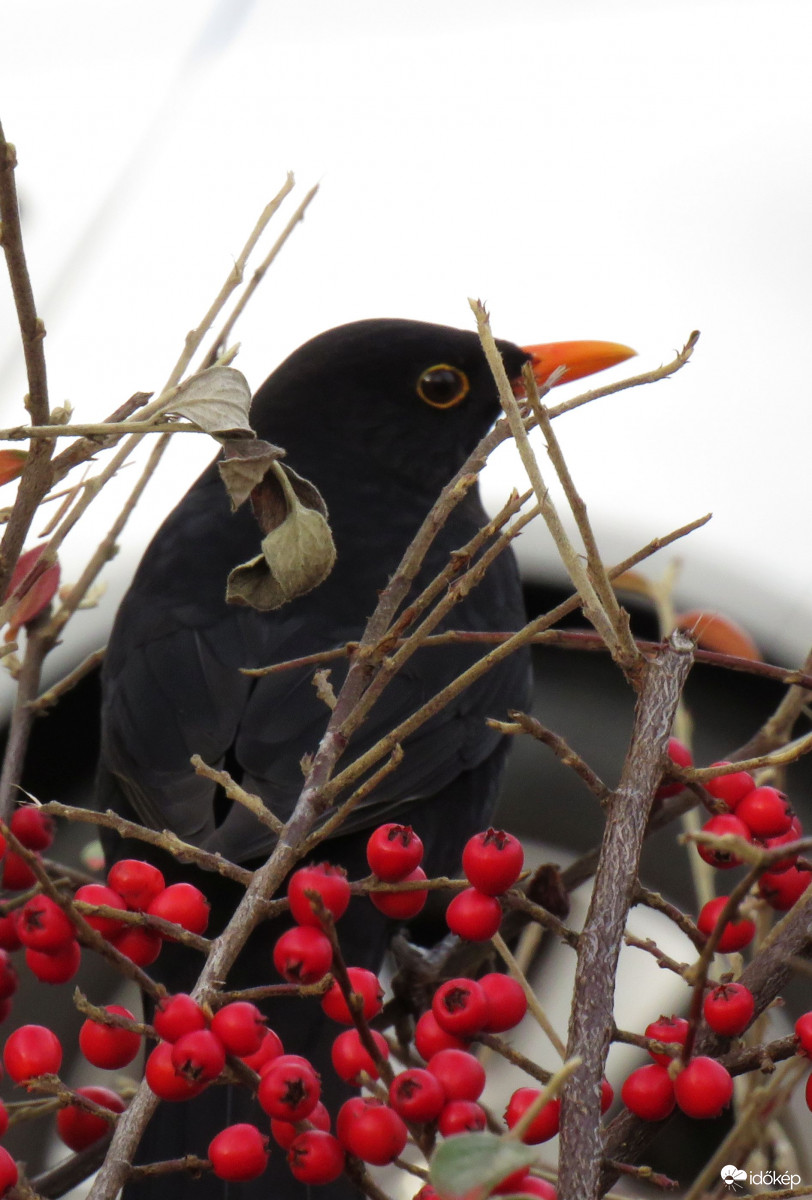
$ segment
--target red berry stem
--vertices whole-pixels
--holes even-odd
[[[122,1028],[148,1037],[157,1038],[158,1036],[155,1030],[151,1025],[110,1012],[108,1007],[94,1005],[77,986],[72,997],[74,1005],[79,1013],[95,1022],[115,1028]]]
[[[499,1035],[488,1033],[483,1031],[476,1034],[472,1041],[480,1043],[497,1053],[507,1061],[546,1086],[553,1077],[553,1073],[539,1066],[513,1047]]]
[[[693,989],[688,1017],[689,1027],[680,1058],[681,1063],[686,1064],[693,1054],[697,1030],[702,1017],[702,1008],[709,970],[727,922],[763,872],[764,868],[758,866],[751,868],[746,875],[732,890],[720,913],[715,926],[696,962],[684,976]]]
[[[363,1001],[353,990],[336,931],[335,923],[330,913],[317,893],[313,892],[308,895],[314,912],[318,917],[321,928],[330,941],[333,953],[332,976],[338,985],[346,1003],[364,1048],[369,1054],[376,1066],[382,1083],[388,1088],[394,1078],[394,1072],[388,1060],[384,1058],[376,1044],[367,1021],[363,1014]]]

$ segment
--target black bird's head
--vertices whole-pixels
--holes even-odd
[[[289,356],[256,393],[250,417],[258,436],[288,449],[294,467],[311,446],[348,459],[350,467],[375,462],[412,485],[438,490],[462,464],[501,411],[496,388],[477,333],[403,319],[371,319],[339,326],[311,339]],[[612,343],[580,342],[522,348],[507,341],[497,342],[511,382],[518,388],[524,363],[532,361],[537,379],[542,383],[558,365],[567,365],[564,382],[618,363],[635,352]]]

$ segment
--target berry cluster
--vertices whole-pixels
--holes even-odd
[[[159,869],[141,860],[121,860],[109,870],[106,885],[91,883],[79,887],[72,898],[86,923],[127,958],[144,968],[156,961],[165,940],[172,940],[172,933],[157,921],[164,921],[193,933],[202,934],[208,925],[209,907],[204,895],[190,883],[166,884]],[[26,965],[40,981],[55,985],[69,981],[76,974],[82,957],[76,926],[67,908],[45,893],[37,892],[0,920],[0,1020],[10,1012],[10,999],[16,989],[16,975],[7,954],[23,947]],[[50,818],[31,807],[17,809],[9,825],[13,833],[28,850],[38,853],[47,848],[54,835]],[[27,861],[10,850],[5,850],[3,882],[10,859],[14,886],[4,884],[12,891],[30,887],[37,881]],[[116,912],[143,914],[138,923],[118,918]]]
[[[415,1023],[414,1047],[423,1065],[412,1057],[398,1073],[392,1069],[390,1042],[369,1024],[382,1010],[383,992],[376,973],[341,961],[333,927],[347,911],[353,890],[343,870],[326,862],[299,867],[288,880],[287,898],[294,925],[277,938],[272,963],[284,980],[302,987],[323,981],[321,1003],[325,1016],[343,1026],[332,1042],[332,1066],[340,1078],[361,1092],[347,1100],[335,1116],[335,1129],[321,1098],[321,1080],[311,1061],[286,1049],[254,1004],[239,999],[212,1011],[184,993],[161,998],[147,1033],[156,1043],[146,1056],[145,1079],[158,1098],[175,1104],[200,1094],[239,1062],[256,1073],[256,1097],[269,1126],[241,1123],[222,1129],[207,1147],[211,1169],[221,1179],[237,1183],[259,1177],[268,1166],[270,1137],[284,1150],[289,1170],[304,1184],[328,1184],[342,1174],[347,1154],[377,1167],[397,1160],[411,1137],[422,1145],[484,1129],[490,1118],[481,1102],[486,1071],[470,1049],[475,1039],[512,1030],[526,1015],[527,998],[523,984],[502,973],[447,979],[436,988],[429,1008]],[[140,860],[124,860],[111,868],[104,883],[81,886],[72,899],[90,927],[142,967],[153,962],[165,939],[206,930],[209,906],[200,892],[187,883],[167,886],[159,870]],[[645,1029],[653,1062],[630,1073],[621,1090],[625,1105],[644,1120],[661,1121],[676,1107],[695,1119],[717,1116],[731,1100],[733,1084],[728,1070],[714,1058],[689,1053],[694,1031],[683,1017],[662,1018]],[[490,828],[470,838],[462,853],[467,886],[447,905],[448,928],[465,939],[483,942],[498,933],[502,914],[501,896],[517,882],[523,867],[522,847],[512,835]],[[37,957],[56,962],[78,943],[70,906],[36,890],[0,919],[0,1004],[8,1005],[17,983],[10,952],[24,946],[27,964],[40,978],[57,981],[60,971],[53,965],[41,975]],[[418,914],[427,899],[422,843],[411,827],[390,823],[377,828],[368,839],[367,859],[375,881],[362,886],[371,902],[386,915],[401,921]],[[712,832],[735,832],[751,841],[796,840],[801,829],[780,792],[758,786],[745,771],[715,778],[707,788],[717,809],[706,827]],[[92,1013],[80,1030],[79,1047],[90,1065],[120,1072],[141,1050],[144,1029],[124,1007],[112,1005]],[[125,1106],[122,1097],[106,1086],[77,1089],[56,1115],[59,1135],[70,1149],[81,1150],[103,1136]],[[63,1051],[56,1036],[41,1026],[23,1026],[7,1039],[3,1057],[9,1078],[24,1086],[35,1076],[58,1073]],[[702,1011],[708,1026],[720,1036],[739,1037],[755,1017],[755,1000],[747,988],[727,976],[707,987]],[[552,1097],[525,1123],[542,1095],[536,1086],[523,1086],[511,1094],[503,1119],[508,1130],[522,1122],[521,1141],[538,1145],[559,1133],[560,1100]],[[42,853],[52,835],[48,819],[31,808],[17,810],[11,831],[31,853]],[[492,1194],[518,1193],[556,1200],[553,1186],[523,1169],[504,1179]],[[741,948],[755,935],[753,921],[729,913],[716,948],[724,953]],[[704,907],[696,923],[706,937],[715,931],[728,898],[721,896]],[[812,1057],[812,1012],[797,1023],[798,1052]],[[0,1196],[16,1177],[16,1165],[0,1146]],[[791,870],[811,874],[789,854],[769,872],[778,879]],[[718,852],[703,855],[721,869],[736,864]],[[601,1112],[613,1103],[612,1088],[602,1081]],[[435,1200],[435,1191],[426,1183],[414,1200]],[[0,1136],[8,1117],[0,1106]],[[676,762],[691,761],[672,748]],[[812,1108],[812,1083],[807,1084],[807,1100]]]
[[[503,831],[491,828],[470,838],[463,850],[463,871],[471,886],[454,897],[447,907],[446,920],[451,931],[466,940],[484,941],[494,936],[501,925],[502,909],[497,897],[513,886],[520,876],[524,861],[523,850],[517,838]]]
[[[749,771],[742,770],[716,776],[705,784],[713,814],[702,828],[703,832],[718,837],[732,835],[769,851],[794,843],[803,836],[802,825],[784,793],[771,786],[759,786]],[[771,863],[759,880],[759,895],[776,911],[787,912],[800,897],[812,881],[812,872],[807,865],[798,865],[799,853],[795,850]],[[742,860],[727,848],[698,844],[697,849],[702,859],[719,870],[726,870],[740,866]],[[691,766],[693,761],[689,749],[676,738],[671,738],[668,747],[669,759],[678,766]],[[679,790],[682,785],[675,783],[662,785],[656,795],[661,798]],[[723,760],[710,765],[728,768],[731,764]]]

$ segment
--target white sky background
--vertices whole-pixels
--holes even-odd
[[[364,316],[406,316],[471,327],[467,295],[485,299],[497,334],[521,343],[590,336],[626,342],[640,350],[634,371],[668,360],[694,327],[703,333],[692,364],[669,382],[599,402],[557,422],[558,433],[610,560],[711,509],[714,522],[684,545],[683,597],[693,606],[723,606],[760,636],[771,654],[798,658],[812,638],[812,559],[808,551],[809,455],[812,438],[807,359],[812,316],[812,109],[809,56],[812,10],[803,0],[606,0],[396,3],[324,0],[69,0],[4,0],[0,120],[17,150],[31,272],[45,324],[52,405],[70,399],[78,420],[101,419],[134,391],[159,388],[264,205],[292,168],[303,191],[318,179],[322,190],[235,334],[244,347],[237,363],[254,387],[302,340],[332,325]],[[212,453],[202,439],[182,437],[109,570],[108,618],[148,534]],[[21,422],[24,385],[7,285],[0,285],[0,392],[3,423]],[[116,511],[114,496],[99,505],[98,524],[67,547],[65,573],[73,575]],[[519,548],[531,569],[551,571],[552,555],[541,531]],[[513,462],[503,454],[488,479],[495,500],[510,483]],[[73,638],[99,642],[98,617],[79,615]]]

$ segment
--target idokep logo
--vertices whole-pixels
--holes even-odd
[[[730,1191],[735,1191],[741,1189],[748,1184],[757,1187],[765,1186],[787,1188],[800,1186],[802,1181],[799,1175],[787,1173],[779,1173],[772,1170],[756,1172],[748,1175],[748,1172],[734,1165],[730,1164],[723,1167],[720,1173],[722,1180]]]

